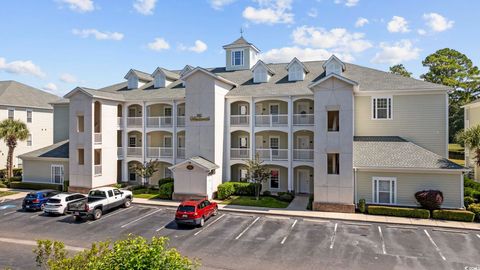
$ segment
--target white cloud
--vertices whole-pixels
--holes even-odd
[[[353,7],[357,5],[359,1],[360,0],[335,0],[334,3],[339,4],[343,4],[348,7]]]
[[[147,44],[147,45],[150,50],[157,51],[168,50],[170,47],[169,43],[163,38],[154,38],[156,39],[152,42]]]
[[[76,83],[78,81],[76,77],[73,75],[68,73],[64,73],[60,76],[60,80],[63,82],[68,83]]]
[[[361,17],[360,17],[356,20],[355,25],[355,27],[359,28],[364,26],[365,25],[369,23],[369,20],[365,18]]]
[[[255,0],[259,5],[258,9],[250,6],[246,7],[242,14],[244,18],[256,24],[277,24],[281,23],[290,24],[294,22],[294,15],[295,14],[291,13],[292,8],[291,4],[293,0]]]
[[[209,0],[211,7],[217,10],[221,10],[224,6],[228,5],[236,1],[237,0]]]
[[[155,7],[157,0],[135,0],[133,4],[134,9],[138,12],[144,15],[152,15],[155,8]]]
[[[24,61],[22,60],[18,60],[10,62],[7,62],[5,58],[0,58],[0,71],[4,71],[8,73],[15,74],[19,74],[32,75],[38,77],[45,77],[46,75],[41,69],[39,66],[35,65],[32,61],[28,60]]]
[[[429,13],[427,14],[423,14],[423,19],[425,20],[426,24],[430,29],[431,30],[435,32],[441,32],[449,29],[453,27],[454,23],[454,21],[448,19],[437,13]]]
[[[296,46],[291,47],[285,47],[277,49],[272,49],[260,54],[260,59],[268,63],[288,62],[292,60],[295,57],[302,61],[323,60],[328,59],[333,53],[329,51],[324,49],[302,48]],[[340,54],[336,53],[336,56],[340,58],[342,61],[346,61],[348,62],[353,61],[353,57],[349,54]]]
[[[92,0],[60,0],[60,2],[67,4],[68,4],[69,9],[74,10],[72,11],[80,12],[80,13],[93,11],[95,9],[94,4]]]
[[[427,34],[426,30],[422,29],[418,29],[417,32],[419,35],[426,35]]]
[[[375,54],[372,60],[373,63],[386,64],[392,64],[390,65],[399,64],[408,61],[418,59],[421,50],[413,45],[411,41],[406,39],[395,43],[391,44],[384,42],[380,43],[381,51]]]
[[[184,50],[191,51],[197,53],[201,53],[207,50],[208,47],[207,44],[200,40],[196,40],[195,43],[195,45],[190,47],[185,46],[182,44],[180,44],[179,48],[180,50]]]
[[[119,41],[123,39],[124,38],[124,34],[117,32],[103,32],[96,29],[73,29],[72,32],[75,35],[83,38],[87,38],[91,36],[98,40],[112,40]]]
[[[52,93],[58,90],[58,87],[53,83],[51,82],[42,87],[43,90],[47,91]]]
[[[318,12],[317,9],[313,8],[309,10],[307,14],[309,17],[316,18],[318,16]]]
[[[393,16],[391,21],[389,23],[388,21],[387,29],[389,32],[396,33],[398,32],[403,33],[409,32],[410,30],[408,27],[408,22],[405,18],[398,16]]]

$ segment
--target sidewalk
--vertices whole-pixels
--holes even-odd
[[[16,194],[0,197],[0,202],[1,202],[8,200],[13,200],[23,198],[25,197],[27,193],[32,192],[29,190],[19,189],[1,188],[0,187],[0,191],[8,191],[17,192]]]
[[[279,209],[256,207],[252,207],[233,205],[227,205],[219,204],[219,210],[224,211],[242,213],[258,214],[293,217],[326,219],[331,220],[354,221],[376,223],[383,223],[407,225],[437,227],[476,230],[480,231],[480,223],[475,223],[452,221],[447,221],[428,219],[420,219],[399,217],[381,216],[371,215],[356,213],[344,213],[326,212]],[[179,202],[153,199],[153,200],[135,198],[134,203],[139,204],[172,207],[178,207]]]

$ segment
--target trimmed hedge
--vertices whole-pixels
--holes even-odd
[[[63,185],[59,184],[50,184],[40,183],[20,182],[11,182],[10,184],[10,188],[25,189],[39,190],[44,189],[52,189],[60,191],[64,190],[63,189]]]
[[[227,199],[235,193],[235,188],[233,184],[232,183],[234,182],[225,182],[227,183],[220,184],[217,189],[217,195],[218,199],[222,200]]]
[[[467,209],[468,208],[470,204],[474,204],[476,202],[475,199],[469,196],[465,196],[464,199],[464,205]]]
[[[365,213],[366,211],[366,200],[364,199],[360,199],[358,205],[358,209],[361,213]]]
[[[158,181],[158,186],[162,186],[164,184],[169,183],[173,183],[174,181],[174,179],[172,178],[163,178]]]
[[[164,199],[172,199],[174,188],[174,184],[173,182],[169,182],[164,184],[159,187],[159,198]]]
[[[448,220],[454,221],[473,222],[475,215],[473,212],[462,210],[434,210],[433,212],[433,216],[431,216],[435,219]]]
[[[475,215],[475,219],[479,221],[480,221],[480,203],[474,203],[469,205],[467,210],[473,212]]]
[[[261,185],[259,184],[244,182],[227,182],[218,186],[217,191],[217,193],[218,199],[222,200],[227,199],[231,196],[233,195],[250,196],[255,196],[256,194],[256,187],[259,187],[259,190],[261,190]]]
[[[381,215],[401,217],[422,218],[426,219],[430,218],[430,213],[427,209],[407,208],[383,206],[381,206],[372,205],[367,207],[368,214],[377,215]]]

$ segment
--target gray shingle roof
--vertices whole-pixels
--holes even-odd
[[[33,158],[57,158],[68,159],[69,157],[69,140],[65,140],[37,150],[31,152],[25,153],[19,156],[21,158],[26,158],[24,159]]]
[[[188,159],[189,160],[198,164],[210,170],[216,169],[220,167],[219,166],[212,162],[202,157],[198,156],[195,156]]]
[[[10,80],[8,81],[0,81],[0,105],[26,107],[48,109],[52,109],[52,107],[49,103],[53,102],[59,99],[59,97],[55,95],[51,94],[35,88],[15,81]]]
[[[457,164],[452,162],[445,158],[402,138],[393,136],[354,136],[353,157],[353,163],[354,167],[383,168],[399,168],[422,169],[449,169],[464,170],[465,168]]]

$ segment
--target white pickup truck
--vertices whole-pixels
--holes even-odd
[[[72,202],[68,204],[68,212],[71,212],[76,220],[77,220],[83,217],[90,217],[96,220],[100,218],[105,211],[113,209],[121,206],[127,208],[131,206],[133,196],[131,191],[125,190],[120,190],[116,188],[108,187],[99,188],[93,189],[89,191],[88,197]]]

